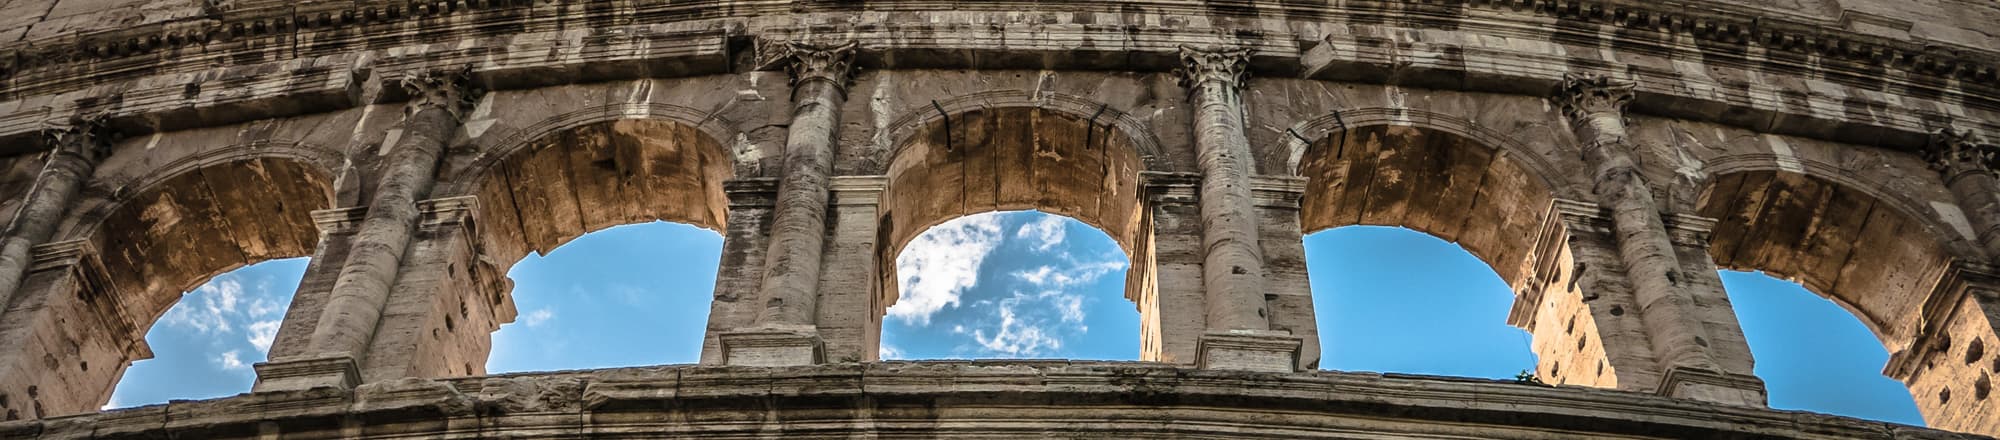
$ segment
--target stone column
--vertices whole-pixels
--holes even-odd
[[[4,230],[4,238],[0,238],[0,315],[4,315],[6,307],[18,290],[31,262],[31,248],[52,238],[83,184],[93,173],[96,165],[109,153],[110,135],[100,118],[77,118],[65,127],[43,130],[44,138],[51,150],[45,163],[19,210]]]
[[[2000,146],[1979,143],[1975,133],[1946,128],[1934,133],[1924,153],[1924,157],[1941,176],[1975,230],[1976,238],[1989,255],[2000,256],[2000,178],[1996,178],[1995,170],[2000,168]]]
[[[818,302],[821,261],[824,254],[830,178],[840,114],[850,76],[855,43],[828,48],[815,47],[795,42],[763,42],[760,57],[766,65],[781,64],[791,78],[793,106],[786,147],[786,153],[760,293],[764,302],[755,328],[723,338],[728,364],[773,366],[813,364],[823,362],[815,320]],[[739,356],[729,346],[749,349]]]
[[[881,278],[877,265],[877,242],[880,237],[880,201],[887,184],[887,176],[839,176],[832,180],[831,215],[827,255],[821,273],[821,305],[816,316],[816,327],[824,344],[825,361],[831,362],[879,361],[881,324],[889,297],[877,295]]]
[[[1908,348],[1896,349],[1885,366],[1884,374],[1902,381],[1907,385],[1919,410],[1930,427],[1954,431],[1993,435],[2000,433],[2000,399],[1993,396],[1994,369],[2000,363],[2000,312],[2000,274],[1989,265],[1955,260],[1946,264],[1919,312],[1917,332]]]
[[[1662,395],[1708,400],[1707,396],[1723,394],[1700,390],[1707,385],[1687,386],[1689,377],[1721,375],[1724,371],[1708,350],[1710,342],[1699,319],[1693,297],[1681,288],[1681,264],[1653,194],[1634,160],[1634,145],[1628,141],[1624,117],[1625,106],[1633,97],[1634,84],[1605,77],[1567,76],[1556,97],[1581,146],[1584,161],[1592,168],[1593,192],[1599,204],[1609,210],[1619,256],[1633,291],[1651,348],[1663,367]],[[1703,384],[1717,381],[1698,381]]]
[[[1299,338],[1301,343],[1297,361],[1299,370],[1317,370],[1321,355],[1316,316],[1303,244],[1304,234],[1300,215],[1301,205],[1308,182],[1306,178],[1294,176],[1258,176],[1252,179],[1253,193],[1257,208],[1260,236],[1260,246],[1266,266],[1266,304],[1271,329],[1284,331]]]
[[[359,382],[358,363],[371,342],[419,219],[418,201],[429,196],[446,143],[454,136],[477,93],[469,84],[469,68],[427,71],[404,77],[400,84],[411,96],[400,133],[394,140],[379,183],[314,330],[302,359],[275,360],[259,366],[260,389],[293,389],[323,386],[351,388]]]
[[[1240,94],[1247,80],[1249,51],[1241,49],[1203,50],[1181,47],[1181,85],[1188,89],[1188,101],[1193,110],[1193,129],[1202,179],[1199,192],[1204,252],[1203,283],[1207,297],[1207,320],[1209,333],[1203,336],[1199,349],[1202,368],[1294,371],[1300,340],[1282,331],[1271,331],[1265,301],[1265,268],[1259,238],[1256,208],[1252,198],[1250,177],[1254,172],[1244,128],[1244,111]]]

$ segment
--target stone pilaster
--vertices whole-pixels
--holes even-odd
[[[490,355],[492,332],[516,318],[516,311],[508,293],[512,282],[478,250],[478,200],[473,195],[418,201],[419,221],[376,332],[359,364],[361,379],[365,384],[412,377],[427,378],[483,375]]]
[[[127,303],[114,288],[90,241],[76,240],[34,246],[29,267],[6,319],[0,322],[0,397],[0,421],[50,417],[91,412],[107,402],[119,377],[132,362],[153,356],[143,338],[153,315],[123,307]]]
[[[1680,291],[1692,297],[1693,310],[1706,338],[1705,349],[1719,368],[1713,371],[1678,369],[1668,370],[1662,381],[1660,394],[1698,399],[1705,401],[1752,406],[1768,405],[1763,381],[1755,376],[1753,358],[1736,313],[1723,285],[1709,248],[1715,219],[1685,214],[1668,214],[1663,217],[1681,269],[1672,278]]]
[[[1271,329],[1286,332],[1299,338],[1298,369],[1303,370],[1317,369],[1320,362],[1321,349],[1303,241],[1304,234],[1300,216],[1301,204],[1308,181],[1301,176],[1255,176],[1252,182],[1253,196],[1257,209],[1260,237],[1260,246],[1266,266],[1266,302]]]
[[[1946,430],[1993,435],[2000,433],[2000,396],[1992,396],[1996,371],[2000,366],[2000,315],[2000,275],[1989,265],[1967,262],[1953,262],[1944,267],[1920,311],[1917,333],[1908,347],[1891,348],[1893,352],[1883,374],[1906,383],[1928,426]]]
[[[1945,127],[1933,134],[1923,156],[1941,176],[1943,182],[1953,193],[1958,204],[1974,227],[1976,238],[1989,255],[2000,255],[2000,178],[1996,178],[1996,170],[2000,170],[2000,146],[1980,143],[1977,134]]]
[[[437,169],[446,144],[455,134],[479,91],[471,86],[468,68],[417,72],[404,77],[399,84],[412,98],[405,108],[405,118],[387,159],[384,171],[326,303],[302,357],[320,358],[349,357],[351,361],[331,363],[352,366],[366,361],[362,357],[373,339],[421,215],[417,202],[428,196],[435,182]],[[333,380],[311,383],[287,380],[286,384],[350,387],[356,384]],[[330,379],[360,376],[352,373],[325,376]],[[301,359],[276,359],[270,364],[282,364]],[[275,365],[267,369],[274,371],[281,368]],[[264,384],[267,389],[276,383]]]
[[[881,285],[876,255],[880,221],[879,213],[881,196],[886,187],[886,176],[839,176],[831,180],[831,201],[830,234],[821,275],[819,298],[820,306],[816,316],[816,326],[824,344],[824,360],[828,362],[874,361],[879,359],[881,326],[887,302],[877,292]]]
[[[1133,254],[1132,268],[1128,275],[1128,297],[1139,307],[1141,319],[1141,360],[1188,365],[1199,364],[1199,341],[1207,331],[1206,297],[1202,285],[1203,252],[1199,204],[1199,176],[1189,173],[1142,172],[1141,176],[1144,201],[1141,223]]]
[[[781,64],[791,77],[793,108],[787,137],[786,152],[761,291],[765,308],[758,316],[756,328],[743,331],[768,331],[758,341],[802,337],[795,344],[759,344],[759,350],[780,350],[791,347],[802,352],[780,356],[755,356],[759,361],[821,363],[815,318],[818,305],[820,273],[825,246],[830,177],[841,108],[852,73],[851,64],[855,43],[825,49],[794,42],[761,42],[759,58],[767,65]],[[730,359],[752,359],[753,356],[724,355]],[[747,340],[742,338],[724,338],[725,348],[730,340]]]
[[[108,154],[113,135],[99,117],[71,119],[65,126],[43,130],[43,138],[50,149],[43,167],[21,206],[0,234],[0,317],[20,285],[32,262],[31,248],[50,240],[86,180],[90,178],[97,164]]]
[[[1198,349],[1204,358],[1199,364],[1217,368],[1275,369],[1249,366],[1242,362],[1284,360],[1287,371],[1297,362],[1297,337],[1271,329],[1265,299],[1265,271],[1250,177],[1254,171],[1244,127],[1244,109],[1240,93],[1248,78],[1248,49],[1201,50],[1185,47],[1181,49],[1181,85],[1187,89],[1201,177],[1200,200],[1204,249],[1203,284],[1206,289],[1209,337],[1227,337],[1229,342],[1214,344],[1219,350]],[[1289,353],[1250,356],[1233,350],[1276,350],[1291,346]],[[1242,343],[1245,338],[1273,339],[1269,344]],[[1228,362],[1208,362],[1209,354],[1231,357]]]
[[[1624,117],[1625,106],[1633,97],[1634,84],[1606,77],[1569,76],[1565,79],[1555,98],[1573,127],[1586,163],[1592,168],[1593,193],[1597,202],[1610,211],[1619,256],[1639,307],[1637,311],[1646,325],[1646,336],[1668,379],[1702,375],[1698,373],[1674,373],[1683,368],[1721,375],[1723,369],[1708,350],[1709,339],[1700,321],[1692,295],[1681,289],[1679,277],[1681,266],[1652,190],[1634,159],[1634,145],[1628,140]],[[1683,387],[1666,387],[1664,382],[1658,390],[1670,396],[1708,399],[1711,393],[1682,394]]]
[[[739,329],[751,327],[763,309],[758,302],[758,290],[761,285],[771,219],[776,201],[778,180],[769,178],[738,178],[724,182],[724,189],[729,205],[725,224],[723,249],[704,337],[700,361],[701,365],[723,365],[726,359],[721,336]]]
[[[1646,328],[1636,312],[1638,307],[1620,260],[1611,219],[1595,203],[1558,199],[1553,202],[1520,278],[1513,287],[1517,297],[1507,322],[1532,334],[1531,348],[1537,355],[1537,376],[1546,383],[1557,385],[1576,385],[1648,393],[1661,383],[1662,373],[1646,336]]]

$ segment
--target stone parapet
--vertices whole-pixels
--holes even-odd
[[[1640,394],[1487,380],[1329,372],[1275,374],[1191,369],[1158,364],[1048,361],[961,361],[953,362],[890,362],[778,368],[665,366],[434,380],[413,379],[366,385],[354,390],[322,389],[252,393],[222,399],[186,401],[70,417],[0,423],[0,438],[59,439],[104,436],[179,438],[472,438],[502,430],[517,439],[593,437],[919,436],[928,437],[987,437],[1031,432],[1070,438],[1243,438],[1466,437],[1512,439],[1545,438],[1743,438],[1968,439],[1976,436],[1817,414],[1711,404]]]

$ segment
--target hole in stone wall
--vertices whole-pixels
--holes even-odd
[[[1984,355],[1984,348],[1983,340],[1975,337],[1968,345],[1965,355],[1965,363],[1969,365],[1980,361]]]
[[[698,361],[721,255],[722,237],[714,231],[678,223],[656,221],[605,228],[568,241],[544,255],[531,255],[514,264],[507,274],[514,282],[512,296],[518,316],[492,334],[492,350],[485,368],[487,374],[646,365],[694,363]],[[466,365],[467,374],[478,374],[473,365]]]
[[[1315,233],[1305,237],[1306,260],[1324,354],[1321,363],[1323,369],[1397,372],[1510,379],[1522,371],[1538,369],[1527,332],[1506,324],[1515,297],[1509,287],[1485,262],[1460,246],[1412,229],[1374,226],[1349,226]],[[1580,350],[1588,341],[1580,335],[1575,341]],[[1574,331],[1576,324],[1573,319],[1564,325]],[[1550,368],[1550,377],[1555,377],[1560,367]]]
[[[1951,399],[1952,395],[1949,388],[1944,388],[1939,391],[1938,396],[1938,401],[1941,405],[1944,404],[1949,404]]]
[[[1008,211],[974,214],[947,221],[922,232],[896,256],[898,298],[883,320],[880,350],[881,359],[974,358],[1047,358],[1137,360],[1140,352],[1139,318],[1135,304],[1125,299],[1127,255],[1111,237],[1099,229],[1067,217],[1035,211]]]
[[[1889,355],[1868,327],[1847,309],[1795,283],[1752,272],[1721,271],[1721,277],[1729,299],[1734,306],[1755,363],[1755,374],[1765,381],[1770,407],[1811,411],[1915,425],[1924,425],[1910,391],[1903,383],[1881,375]]]
[[[1985,372],[1981,372],[1980,376],[1974,383],[1975,399],[1984,401],[1990,395],[1991,389],[1991,382],[1990,375]]]
[[[176,399],[202,399],[228,396],[248,391],[256,378],[250,365],[263,361],[275,339],[286,310],[307,266],[306,257],[261,262],[218,275],[185,294],[156,321],[145,337],[155,357],[135,362],[125,372],[104,409],[130,407],[161,403]]]

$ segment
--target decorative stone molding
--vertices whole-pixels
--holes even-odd
[[[1204,369],[1286,373],[1297,372],[1297,359],[1303,343],[1301,338],[1284,331],[1260,330],[1231,330],[1226,332],[1213,332],[1204,334],[1197,340],[1198,368]]]
[[[1610,219],[1604,215],[1602,207],[1594,203],[1568,199],[1557,198],[1552,201],[1531,254],[1525,259],[1531,270],[1513,287],[1516,296],[1507,320],[1508,324],[1524,330],[1532,330],[1547,287],[1559,277],[1558,272],[1576,273],[1582,271],[1583,267],[1560,267],[1560,257],[1565,254],[1572,230],[1610,230]]]
[[[1565,74],[1564,79],[1555,94],[1554,99],[1560,106],[1563,113],[1574,123],[1581,124],[1592,116],[1613,115],[1622,117],[1628,104],[1634,99],[1637,84],[1632,82],[1601,75],[1577,74]]]
[[[1763,381],[1755,376],[1725,373],[1691,368],[1673,367],[1664,374],[1657,392],[1663,396],[1712,402],[1723,401],[1746,401],[1761,404],[1765,401]],[[1751,392],[1755,396],[1743,396]]]
[[[1301,209],[1301,201],[1307,188],[1308,178],[1291,176],[1263,175],[1253,177],[1251,182],[1253,198],[1258,208]]]
[[[368,210],[367,206],[354,206],[356,207],[336,208],[312,211],[311,216],[314,223],[323,235],[344,234],[351,234],[359,230],[361,224]]]
[[[756,47],[758,63],[762,69],[781,69],[787,72],[791,84],[795,89],[808,82],[815,81],[827,81],[844,94],[854,75],[853,59],[859,43],[851,41],[833,46],[815,46],[795,41],[759,40]]]
[[[1661,215],[1672,243],[1679,246],[1707,248],[1713,229],[1717,223],[1716,219],[1687,214],[1674,213]]]
[[[742,208],[769,208],[775,205],[776,196],[779,186],[779,181],[775,178],[736,178],[724,182],[724,191],[729,201],[729,208],[733,209]]]
[[[417,207],[420,213],[420,225],[427,227],[449,225],[466,225],[475,224],[478,211],[478,201],[476,196],[458,196],[448,198],[428,199],[417,202]]]
[[[829,183],[829,188],[831,192],[831,204],[837,206],[868,205],[875,205],[879,204],[882,192],[886,189],[887,176],[834,176]]]
[[[1144,171],[1140,173],[1140,185],[1148,202],[1155,203],[1194,204],[1199,200],[1200,175],[1196,173]]]
[[[405,109],[406,114],[412,114],[419,109],[436,108],[446,110],[456,119],[461,121],[485,91],[473,85],[471,79],[472,65],[467,65],[454,68],[428,69],[403,75],[397,82],[401,89],[411,97]]]
[[[1965,173],[1978,172],[1991,174],[2000,169],[2000,146],[1980,143],[1976,133],[1969,131],[1962,131],[1947,127],[1933,133],[1922,155],[1932,168],[1942,173],[1948,182]]]
[[[774,367],[812,365],[824,362],[823,344],[813,326],[767,325],[766,327],[723,333],[718,335],[726,365],[737,366]]]
[[[350,355],[341,355],[313,358],[276,360],[253,364],[257,377],[252,392],[287,391],[304,390],[319,388],[353,389],[360,384],[360,372],[355,359]]]
[[[1174,72],[1179,78],[1179,85],[1191,91],[1209,83],[1218,83],[1233,96],[1246,85],[1249,77],[1249,57],[1252,51],[1245,48],[1217,48],[1199,49],[1188,46],[1180,46],[1179,51],[1180,67]]]

